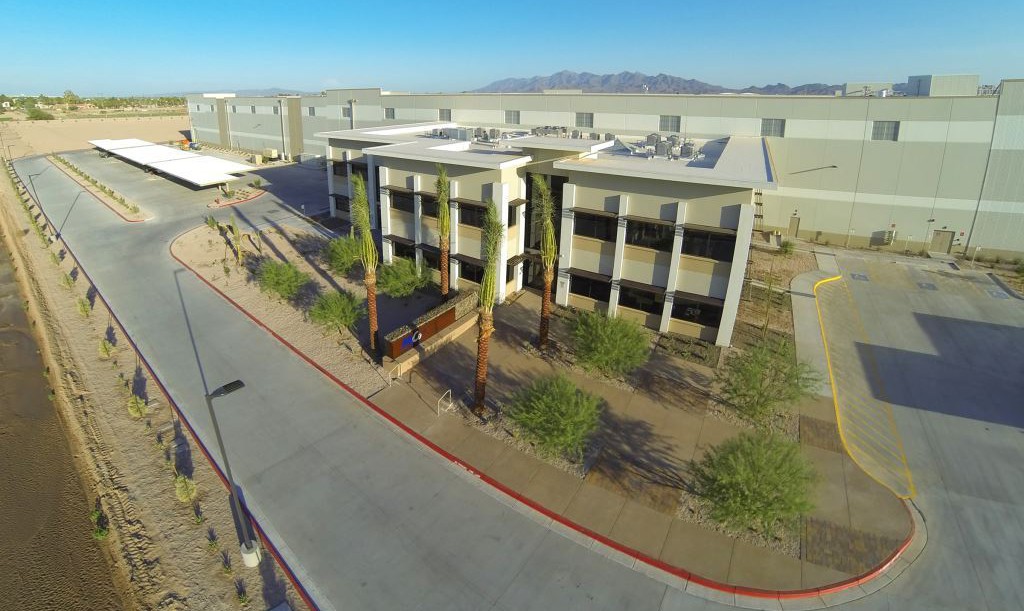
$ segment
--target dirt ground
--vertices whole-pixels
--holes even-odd
[[[305,607],[268,553],[257,570],[241,567],[228,494],[214,471],[176,419],[166,400],[135,357],[129,343],[62,245],[46,247],[27,228],[27,218],[5,175],[1,189],[3,226],[19,256],[17,261],[30,302],[29,316],[41,337],[41,348],[57,403],[64,411],[68,437],[89,485],[89,498],[96,498],[111,528],[104,546],[118,568],[117,577],[124,586],[125,608],[169,611],[209,609],[224,610],[240,608],[242,598],[248,598],[248,608],[270,608],[286,600],[294,610]],[[179,502],[174,495],[173,471],[192,476],[199,491],[197,507]],[[137,420],[130,417],[126,409],[129,396],[133,393],[148,400],[147,416]],[[36,548],[37,554],[76,554],[72,548]],[[88,516],[75,518],[74,527],[90,532]],[[104,338],[113,344],[110,356],[102,356],[100,345]],[[65,275],[73,279],[69,288],[61,282]]]
[[[154,142],[184,139],[190,127],[187,115],[175,116],[59,120],[47,121],[0,121],[0,132],[6,145],[10,145],[10,155],[14,158],[70,150],[90,148],[89,140],[106,139],[137,138]],[[8,156],[6,149],[2,155]]]
[[[789,255],[751,248],[746,280],[741,296],[733,342],[735,346],[742,347],[751,345],[760,339],[767,317],[769,334],[772,338],[791,337],[794,331],[790,296],[785,293],[795,275],[818,269],[813,253],[798,250]],[[771,285],[778,290],[770,293],[766,287],[771,276]]]

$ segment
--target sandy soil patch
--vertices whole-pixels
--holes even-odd
[[[29,316],[42,336],[41,347],[58,403],[65,412],[68,433],[91,481],[92,490],[110,524],[110,535],[105,545],[123,574],[132,608],[171,610],[239,609],[238,591],[246,591],[251,607],[266,608],[287,600],[293,608],[302,608],[301,600],[267,553],[258,571],[241,568],[228,495],[219,478],[177,420],[164,397],[134,355],[128,341],[61,243],[45,248],[28,229],[27,219],[4,177],[2,218],[8,235],[25,236],[12,242],[22,255],[20,266],[26,278],[31,278]],[[175,499],[172,468],[192,476],[199,490],[198,509]],[[128,416],[127,401],[132,392],[148,400],[147,416],[137,420]],[[114,346],[109,358],[101,355],[100,340],[108,339]],[[74,278],[69,289],[61,284],[64,275]],[[86,515],[76,527],[91,529]],[[208,542],[212,536],[219,541],[216,547]],[[225,557],[233,569],[224,571]],[[69,549],[56,549],[55,553],[68,554]]]
[[[204,225],[185,233],[174,241],[171,248],[173,254],[251,315],[264,324],[335,377],[343,381],[361,395],[370,396],[386,386],[386,373],[372,363],[356,338],[349,332],[326,331],[311,322],[301,308],[281,302],[261,291],[246,266],[237,266],[224,238],[216,231]],[[328,274],[318,267],[314,267],[302,254],[312,256],[318,245],[314,244],[301,252],[296,248],[308,235],[282,228],[262,231],[262,254],[283,261],[290,261],[311,277],[320,291],[326,292],[343,289],[365,299],[365,292],[360,283]]]
[[[186,137],[181,133],[190,129],[187,115],[177,116],[87,119],[43,121],[12,121],[0,123],[6,144],[12,145],[11,152],[14,158],[70,150],[90,148],[89,140],[106,139],[137,138],[154,142],[179,141]]]

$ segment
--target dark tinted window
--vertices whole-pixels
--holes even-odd
[[[428,195],[421,195],[421,215],[436,218],[438,209],[438,203],[435,197]]]
[[[576,275],[571,275],[569,292],[578,295],[604,302],[608,302],[610,297],[610,282],[599,281]]]
[[[460,262],[460,277],[462,278],[479,284],[482,280],[484,270],[483,267],[473,264],[465,262]]]
[[[346,212],[346,213],[350,212],[350,200],[345,196],[337,194],[333,196],[335,203],[336,209],[339,211]]]
[[[518,207],[510,205],[508,207],[508,226],[511,227],[517,225],[518,215]]]
[[[459,223],[462,224],[475,227],[483,227],[486,212],[486,208],[468,205],[460,205]]]
[[[581,236],[594,238],[606,241],[615,241],[617,221],[616,217],[607,217],[588,214],[587,213],[575,212],[574,234]]]
[[[686,229],[683,234],[682,253],[684,254],[727,262],[732,261],[735,247],[735,236],[711,233],[703,231]]]
[[[674,234],[674,226],[631,220],[627,220],[626,243],[631,245],[671,252]]]
[[[416,249],[413,245],[401,244],[397,242],[393,242],[393,252],[395,256],[415,261],[415,253]]]
[[[333,167],[333,174],[336,176],[348,176],[347,166],[346,162],[340,161],[336,161],[332,163]]]
[[[673,304],[671,317],[677,319],[687,321],[703,325],[717,328],[720,324],[722,313],[722,306],[707,304],[676,297]]]
[[[432,252],[424,249],[422,252],[423,260],[424,264],[431,269],[438,270],[440,269],[440,257],[439,253]]]
[[[620,287],[619,300],[619,305],[653,314],[661,314],[663,310],[664,299],[664,295],[648,291],[622,286],[624,287]]]
[[[391,206],[395,209],[410,213],[414,212],[413,194],[396,192],[391,192]]]

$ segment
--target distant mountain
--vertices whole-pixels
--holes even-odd
[[[779,95],[831,95],[843,86],[818,83],[807,84],[790,87],[781,83],[759,87],[753,86],[742,89],[732,89],[696,80],[661,74],[651,76],[636,72],[624,72],[600,75],[586,72],[561,71],[549,76],[537,76],[529,78],[508,78],[496,81],[475,91],[496,93],[537,92],[547,89],[581,89],[586,92],[600,93],[640,93],[646,91],[650,93],[714,94],[719,93],[749,93]]]

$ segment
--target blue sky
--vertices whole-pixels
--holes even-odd
[[[0,0],[3,46],[14,53],[0,59],[0,93],[60,93],[69,88],[81,95],[206,91],[278,87],[315,91],[335,87],[378,86],[390,90],[457,91],[477,88],[499,78],[544,75],[564,69],[600,73],[628,71],[669,74],[732,87],[772,83],[841,82],[861,80],[902,81],[910,74],[978,73],[986,83],[1024,75],[1024,38],[1017,29],[1024,20],[1024,2],[977,0],[969,3],[903,1],[813,2],[779,0],[751,5],[725,0],[630,1],[402,1],[375,2],[340,0],[298,2],[265,0],[93,2],[82,0],[39,2]]]

